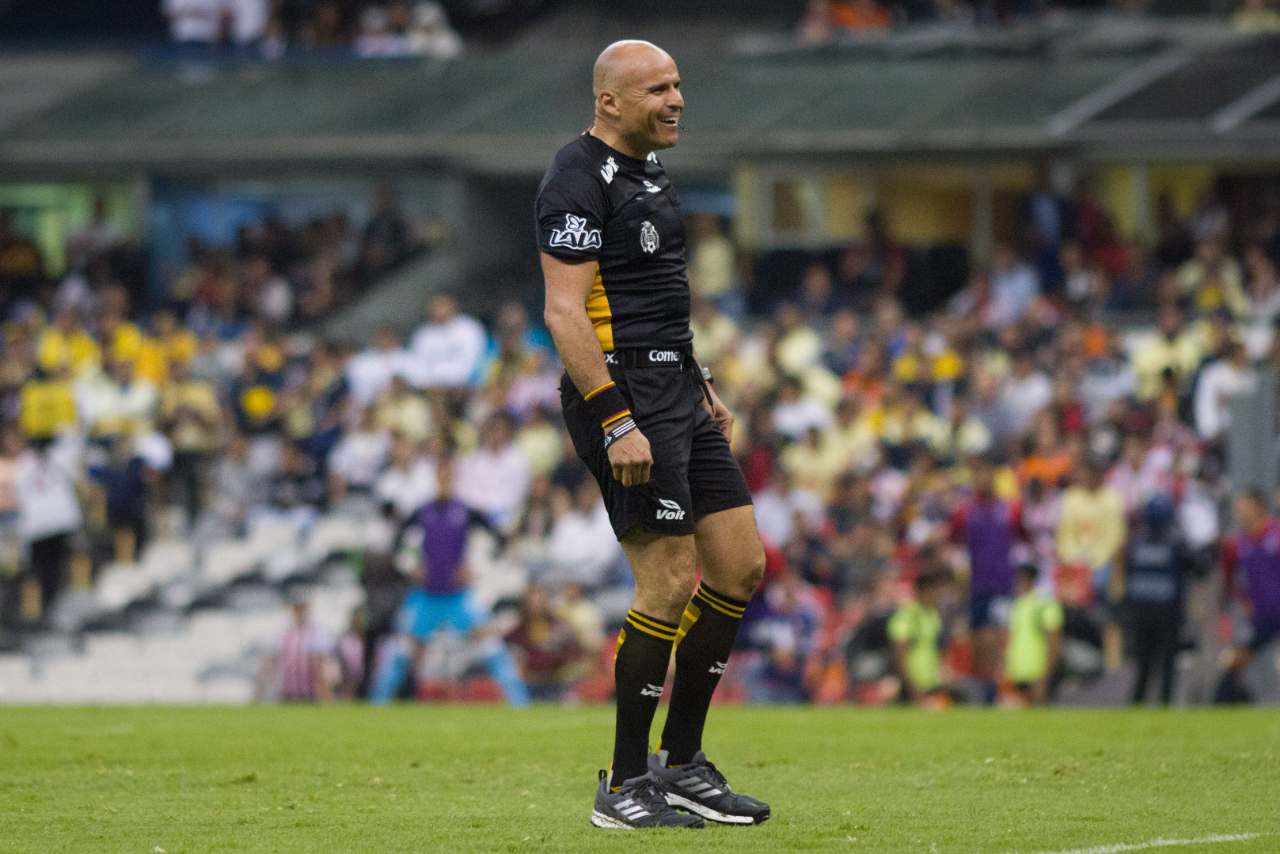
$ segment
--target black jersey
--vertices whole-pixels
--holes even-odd
[[[691,342],[689,293],[685,255],[684,227],[677,196],[655,154],[641,161],[622,154],[586,132],[558,152],[541,183],[534,208],[540,250],[565,260],[595,260],[596,278],[586,306],[602,349],[685,346]]]

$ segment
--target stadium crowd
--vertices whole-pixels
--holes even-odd
[[[1135,702],[1157,681],[1160,701],[1246,698],[1249,661],[1280,633],[1280,526],[1267,518],[1268,497],[1234,489],[1225,477],[1233,400],[1258,388],[1260,367],[1276,364],[1275,320],[1280,313],[1280,199],[1233,207],[1211,192],[1186,220],[1163,203],[1155,241],[1119,241],[1109,215],[1087,192],[1068,198],[1040,189],[1025,200],[1022,233],[1010,236],[944,306],[911,316],[900,299],[921,275],[916,258],[873,213],[863,242],[809,262],[794,293],[758,276],[712,215],[690,217],[690,264],[696,349],[737,418],[735,441],[767,544],[767,580],[749,608],[721,697],[762,702],[1041,702],[1133,660]],[[162,515],[199,545],[284,517],[304,527],[324,511],[350,512],[378,532],[359,562],[367,603],[335,647],[291,630],[279,654],[291,699],[329,695],[329,680],[313,658],[341,663],[338,696],[397,696],[603,699],[609,695],[609,640],[629,602],[629,573],[594,486],[558,425],[560,369],[547,335],[518,302],[504,305],[486,328],[444,291],[430,296],[424,321],[406,338],[388,326],[364,344],[320,340],[288,326],[313,290],[296,294],[287,275],[299,235],[268,227],[244,231],[233,275],[206,260],[175,281],[175,304],[140,318],[120,285],[75,275],[41,299],[10,299],[4,334],[0,508],[5,532],[3,617],[11,624],[35,626],[70,582],[83,586],[106,560],[133,561]],[[1178,692],[1180,651],[1193,650],[1213,678]],[[1155,329],[1122,328],[1116,321],[1135,307],[1153,311]],[[373,236],[404,231],[376,219],[363,229],[361,261]],[[322,222],[299,236],[321,248],[330,240]],[[474,664],[495,677],[462,679]]]

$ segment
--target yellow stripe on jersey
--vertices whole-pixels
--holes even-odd
[[[594,282],[586,303],[587,314],[592,323],[602,350],[608,352],[614,350],[614,341],[611,308],[604,287],[602,275],[597,263]]]

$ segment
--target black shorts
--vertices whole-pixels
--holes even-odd
[[[610,374],[626,400],[639,429],[649,441],[654,461],[650,483],[627,488],[615,479],[606,453],[600,424],[586,412],[581,395],[567,375],[561,380],[561,398],[566,426],[578,455],[586,464],[599,484],[614,532],[619,539],[635,528],[662,535],[692,535],[695,521],[712,513],[753,503],[742,473],[726,439],[704,406],[705,397],[699,369],[688,351],[656,348],[614,351],[606,355]]]

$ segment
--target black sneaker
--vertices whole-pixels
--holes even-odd
[[[591,818],[592,825],[602,828],[615,829],[631,829],[659,827],[703,828],[705,823],[698,816],[681,813],[669,806],[664,796],[663,787],[651,772],[623,781],[618,792],[610,791],[608,772],[602,770]]]
[[[734,793],[723,776],[702,751],[698,751],[689,764],[667,768],[667,750],[650,755],[648,763],[649,775],[659,779],[664,789],[666,802],[671,806],[686,810],[711,821],[728,824],[759,824],[770,818],[770,807],[757,799]]]

